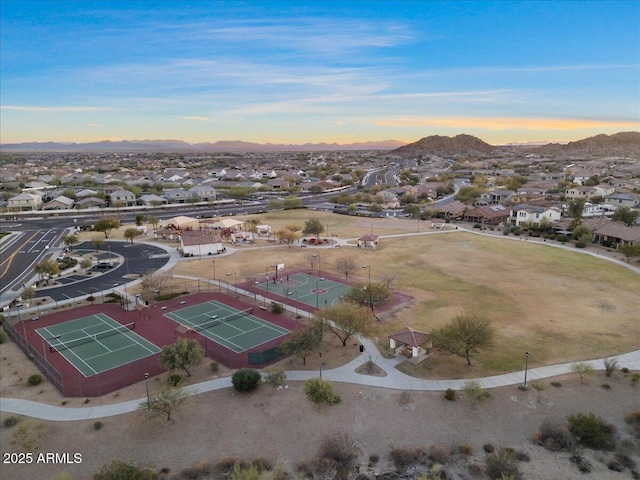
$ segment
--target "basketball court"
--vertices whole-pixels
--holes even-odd
[[[282,297],[284,302],[288,299],[300,302],[315,308],[322,308],[340,303],[343,295],[352,287],[346,284],[334,281],[324,277],[320,277],[304,273],[295,273],[291,274],[280,274],[277,279],[271,277],[268,281],[260,282],[255,282],[254,288]]]

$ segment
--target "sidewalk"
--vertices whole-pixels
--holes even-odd
[[[372,342],[366,339],[359,339],[365,347],[365,352],[352,361],[340,367],[322,372],[322,378],[336,382],[400,390],[427,391],[443,391],[449,388],[456,390],[460,390],[467,380],[431,380],[414,378],[402,373],[394,367],[404,359],[387,359],[380,357],[375,359],[376,365],[388,373],[384,378],[355,373],[355,369],[369,361],[369,352],[378,352]],[[74,421],[103,418],[137,411],[145,398],[97,407],[75,408],[66,408],[15,398],[0,398],[0,411],[51,421]],[[497,376],[474,379],[485,389],[522,384],[524,379],[524,370]],[[527,373],[528,381],[552,377],[570,373],[573,362],[529,369]],[[191,395],[232,387],[230,376],[204,382],[186,387]],[[618,360],[619,368],[625,367],[635,371],[640,370],[640,350],[613,357]],[[288,371],[287,381],[304,381],[318,376],[319,372],[313,371]],[[582,362],[592,366],[594,370],[603,370],[603,359]]]

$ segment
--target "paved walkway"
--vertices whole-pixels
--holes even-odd
[[[352,361],[338,368],[322,371],[322,378],[337,382],[400,390],[427,391],[443,391],[449,388],[456,390],[461,389],[466,380],[431,380],[414,378],[400,372],[395,367],[403,358],[388,359],[380,357],[372,357],[376,364],[388,374],[384,378],[355,373],[355,369],[367,362],[371,356],[368,352],[379,353],[372,342],[366,339],[359,339],[365,347],[365,352]],[[0,411],[53,421],[73,421],[102,418],[136,411],[147,398],[143,398],[103,406],[74,408],[62,407],[14,398],[0,398]],[[487,389],[520,384],[524,382],[524,371],[476,379],[482,387]],[[527,373],[528,381],[552,377],[570,373],[572,362],[558,365],[547,366],[529,369]],[[232,387],[230,376],[200,383],[186,387],[191,395]],[[632,370],[640,370],[640,350],[617,356],[619,368],[626,367]],[[319,371],[287,371],[287,381],[302,381],[318,377]],[[596,370],[603,370],[603,358],[584,362],[590,365]]]

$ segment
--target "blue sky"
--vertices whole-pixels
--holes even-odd
[[[490,143],[574,140],[601,133],[640,130],[640,1],[448,1],[210,1],[1,1],[0,6],[0,142],[7,143],[34,141],[85,141],[135,139],[180,139],[191,143],[224,140],[282,143],[348,142],[390,139],[412,142],[429,135],[472,134]]]

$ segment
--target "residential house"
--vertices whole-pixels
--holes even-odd
[[[488,191],[481,194],[478,202],[476,203],[479,205],[490,205],[503,204],[508,203],[513,196],[515,192],[511,190],[495,190],[491,191]]]
[[[74,204],[74,200],[65,196],[61,195],[43,205],[42,210],[65,210],[72,209]]]
[[[640,226],[629,227],[621,222],[610,222],[610,223],[594,231],[594,243],[610,247],[618,248],[619,246],[632,245],[636,245],[640,246]]]
[[[606,203],[615,207],[640,208],[640,195],[629,193],[615,193],[607,196],[605,199]]]
[[[502,205],[485,205],[476,207],[464,213],[464,220],[466,221],[488,225],[498,225],[506,222],[510,214],[509,209]]]
[[[78,209],[101,208],[103,208],[107,205],[106,201],[102,199],[97,197],[90,196],[88,197],[84,197],[76,201],[75,207]]]
[[[464,216],[465,211],[469,208],[467,205],[459,201],[456,201],[442,205],[437,205],[433,211],[436,218],[447,218],[451,220],[461,220]]]
[[[143,194],[138,199],[138,204],[142,205],[151,206],[163,205],[168,203],[167,199],[161,196],[154,194]]]
[[[289,181],[283,178],[278,178],[274,179],[270,179],[267,183],[267,187],[272,190],[275,191],[285,191],[289,189],[290,185],[289,186]]]
[[[509,223],[519,226],[525,224],[539,224],[545,218],[550,222],[555,222],[561,219],[561,210],[555,207],[545,207],[522,204],[512,207],[509,217]]]
[[[135,194],[127,190],[120,189],[109,194],[109,205],[116,208],[125,207],[130,207],[136,205],[136,198]]]
[[[188,191],[182,188],[176,188],[172,189],[168,189],[163,192],[163,196],[166,198],[169,203],[186,203],[190,202],[193,198],[192,194]]]
[[[188,191],[191,194],[193,198],[198,198],[198,201],[206,202],[215,201],[216,199],[216,190],[212,187],[208,185],[198,185],[190,188]]]
[[[8,199],[7,206],[8,211],[34,211],[39,210],[42,204],[42,197],[40,194],[23,192],[13,197]]]

